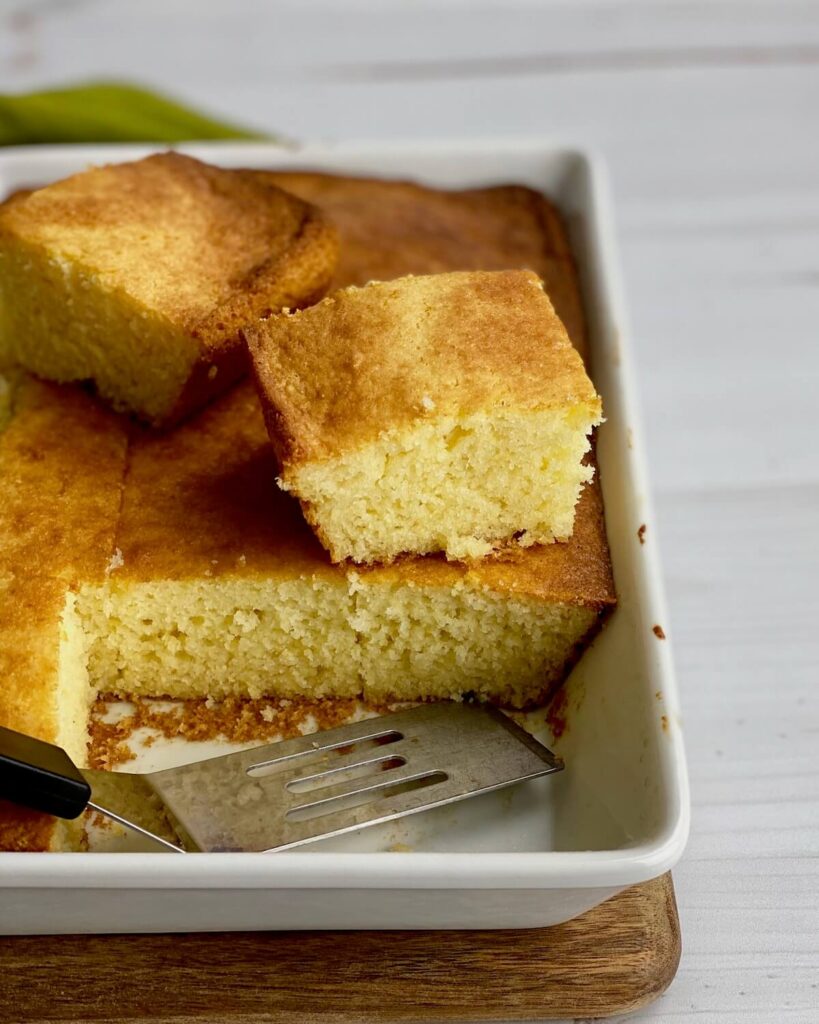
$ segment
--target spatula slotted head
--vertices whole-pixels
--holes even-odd
[[[432,704],[283,742],[275,743],[145,776],[190,840],[189,847],[207,851],[269,851],[286,849],[391,820],[560,770],[562,761],[501,713],[489,707],[453,704]]]

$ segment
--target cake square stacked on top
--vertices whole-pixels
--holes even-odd
[[[271,436],[280,463],[280,485],[298,497],[306,517],[335,561],[388,562],[402,554],[444,551],[448,559],[479,558],[513,541],[525,547],[571,537],[579,492],[594,472],[583,460],[590,447],[589,435],[601,418],[601,403],[537,275],[530,271],[458,272],[414,277],[344,289],[302,312],[277,315],[245,330]]]
[[[275,485],[279,468],[252,384],[241,383],[174,430],[156,434],[104,409],[82,390],[22,378],[14,390],[11,419],[0,439],[0,587],[0,671],[9,682],[0,692],[0,723],[59,742],[82,762],[88,702],[96,691],[171,696],[362,696],[368,700],[478,697],[518,707],[542,701],[560,682],[615,600],[597,480],[582,487],[571,537],[566,542],[507,547],[500,555],[462,563],[437,555],[403,557],[388,565],[334,564],[307,525],[297,502]],[[269,185],[282,185],[305,202],[320,205],[341,231],[341,251],[334,285],[364,284],[369,277],[431,272],[529,267],[544,280],[560,314],[582,342],[582,322],[574,272],[559,225],[542,196],[518,188],[449,193],[402,183],[248,172]],[[0,819],[0,847],[22,849],[74,848],[79,840],[75,829],[5,807]]]
[[[0,365],[14,362],[47,379],[59,381],[93,380],[100,395],[119,409],[131,411],[153,425],[173,424],[230,386],[245,372],[246,364],[238,329],[268,312],[310,303],[324,295],[337,261],[337,234],[320,211],[252,172],[226,171],[175,153],[162,153],[137,162],[93,168],[0,207]]]

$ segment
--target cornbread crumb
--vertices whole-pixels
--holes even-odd
[[[127,741],[139,730],[147,730],[166,739],[184,738],[189,741],[223,740],[233,744],[261,743],[297,737],[313,731],[333,728],[355,717],[386,712],[382,706],[361,707],[355,699],[322,699],[300,698],[296,700],[226,698],[222,700],[202,698],[171,702],[139,697],[130,699],[131,710],[114,721],[107,720],[109,709],[117,699],[113,694],[98,696],[91,709],[89,759],[90,767],[112,770],[134,759],[134,752]],[[150,735],[142,743],[153,742]]]
[[[455,273],[414,277],[339,292],[308,310],[270,318],[245,332],[261,392],[269,433],[280,461],[280,487],[298,497],[305,515],[334,561],[389,562],[400,554],[444,551],[449,559],[479,558],[512,543],[526,547],[571,537],[577,497],[594,470],[583,462],[592,428],[601,421],[601,402],[535,274],[527,271]]]
[[[129,696],[165,696],[175,699],[219,699],[300,698],[306,692],[316,698],[363,698],[373,702],[426,699],[462,699],[465,694],[516,708],[537,703],[564,673],[568,642],[577,644],[594,629],[600,614],[598,607],[546,602],[530,596],[497,593],[459,581],[418,583],[384,576],[382,570],[352,581],[340,573],[336,581],[216,579],[208,568],[200,580],[139,583],[113,578],[101,586],[82,586],[76,600],[93,685]]]
[[[88,757],[89,767],[99,770],[113,770],[135,759],[135,755],[127,740],[133,731],[131,727],[132,719],[123,718],[113,722],[104,721],[95,713],[99,702],[93,706],[89,724],[89,752]]]

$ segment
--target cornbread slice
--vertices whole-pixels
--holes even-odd
[[[154,426],[174,423],[233,383],[247,369],[238,329],[269,311],[311,303],[324,294],[336,264],[336,232],[320,212],[257,175],[219,169],[175,153],[164,153],[135,162],[94,168],[21,197],[0,207],[0,366],[13,361],[42,377],[58,381],[93,380],[100,394],[119,410],[130,410]]]
[[[79,589],[77,609],[90,638],[89,674],[95,686],[119,693],[178,697],[225,696],[344,697],[363,694],[371,701],[460,698],[467,694],[514,706],[535,703],[563,678],[579,644],[594,631],[613,598],[599,493],[593,484],[586,487],[578,509],[575,535],[569,543],[515,549],[501,560],[486,560],[467,566],[434,556],[402,560],[389,567],[366,568],[333,564],[300,514],[297,502],[274,485],[275,459],[251,385],[243,384],[169,435],[137,434],[130,443],[123,501],[115,541],[120,558],[102,584]]]
[[[455,273],[406,278],[342,290],[307,310],[275,316],[245,330],[272,440],[280,461],[280,485],[300,499],[304,513],[335,561],[388,562],[400,554],[444,551],[449,559],[478,558],[514,540],[525,547],[570,537],[578,495],[594,471],[583,463],[591,430],[601,420],[601,403],[537,276],[529,271]]]

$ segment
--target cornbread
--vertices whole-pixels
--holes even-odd
[[[597,480],[582,488],[571,541],[513,550],[466,566],[435,555],[400,559],[387,567],[334,566],[304,520],[295,499],[275,486],[276,460],[251,383],[244,382],[172,432],[157,434],[112,415],[79,388],[24,380],[13,390],[12,419],[0,439],[0,578],[9,598],[0,604],[0,723],[64,743],[81,762],[83,711],[90,691],[198,697],[266,695],[286,699],[362,696],[377,704],[389,697],[409,699],[474,696],[516,706],[539,702],[555,691],[615,600]],[[52,818],[0,808],[0,850],[77,848],[78,834]],[[393,186],[367,182],[372,200],[363,202],[361,182],[341,178],[338,195],[357,195],[362,267],[385,243],[384,196]],[[430,224],[457,196],[423,189],[413,194],[419,225]],[[454,266],[419,267],[418,251],[408,232],[405,245],[411,267],[392,257],[397,274],[457,268],[457,241],[448,243]],[[521,251],[533,251],[544,228],[530,221],[516,235]],[[485,220],[502,236],[502,214],[488,201]],[[505,238],[503,258],[514,264],[515,241]],[[571,279],[571,263],[564,259],[559,273]],[[466,231],[461,254],[472,252]]]
[[[231,385],[247,369],[238,329],[270,311],[312,303],[326,291],[335,266],[338,242],[333,228],[319,211],[255,174],[218,169],[177,153],[164,153],[131,163],[93,168],[0,206],[0,366],[15,362],[42,377],[57,381],[93,380],[100,395],[117,409],[131,411],[154,426],[172,424]]]
[[[0,689],[0,724],[62,746],[80,763],[85,763],[88,717],[92,694],[88,681],[85,652],[74,608],[74,596],[61,580],[19,578],[0,575],[0,675],[4,683]],[[81,823],[59,820],[0,801],[0,850],[53,849],[76,848],[82,837]]]
[[[272,441],[280,463],[280,485],[299,498],[304,514],[335,561],[388,562],[400,554],[444,551],[449,559],[478,558],[513,540],[525,547],[570,537],[578,495],[594,471],[583,462],[592,428],[601,421],[601,403],[537,276],[529,271],[465,272],[405,278],[340,291],[305,311],[275,316],[245,331]]]
[[[300,514],[297,502],[274,485],[275,459],[252,388],[244,383],[199,416],[167,436],[141,435],[132,439],[115,543],[120,558],[102,585],[80,588],[77,609],[92,638],[89,669],[94,684],[124,694],[183,696],[364,696],[376,701],[476,695],[516,706],[534,702],[561,678],[574,645],[589,633],[612,598],[597,490],[588,487],[582,505],[579,546],[557,545],[513,551],[507,560],[477,563],[469,569],[435,558],[405,560],[389,568],[363,569],[333,565]]]
[[[111,442],[92,399],[73,388],[28,382],[0,444],[6,466],[17,461],[24,472],[0,502],[3,567],[0,621],[0,667],[7,682],[0,699],[0,723],[64,745],[81,764],[88,703],[94,692],[181,697],[363,697],[370,702],[473,697],[519,707],[541,701],[556,687],[614,600],[599,495],[594,482],[584,489],[571,542],[523,549],[467,567],[435,556],[402,560],[390,566],[360,569],[333,565],[299,513],[297,502],[274,485],[275,458],[251,384],[243,383],[195,418],[168,435],[134,430],[125,451],[115,430],[116,450],[94,450],[97,441]],[[55,849],[76,847],[78,828],[10,810],[0,815],[0,848]],[[55,534],[53,517],[35,514],[28,523],[26,543],[11,541],[38,480],[61,479],[49,492],[69,529]],[[47,425],[46,412],[62,427],[62,448],[37,447]],[[54,542],[54,561],[29,559],[36,548]],[[92,508],[97,529],[82,531]],[[18,441],[31,431],[31,450]],[[85,474],[100,473],[97,488]],[[87,418],[75,415],[88,402]]]

